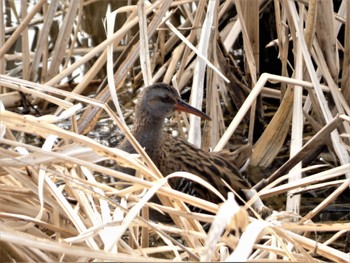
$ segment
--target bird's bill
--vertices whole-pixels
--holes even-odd
[[[187,103],[182,100],[178,100],[175,106],[176,110],[189,113],[197,116],[207,120],[211,120],[211,119],[208,115],[201,111],[193,107]]]

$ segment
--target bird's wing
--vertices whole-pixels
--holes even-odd
[[[185,171],[196,175],[203,179],[216,188],[219,192],[225,196],[227,195],[228,189],[226,185],[223,181],[225,181],[229,187],[240,193],[242,189],[246,189],[251,188],[249,184],[238,171],[234,164],[227,159],[227,153],[222,156],[221,157],[220,152],[214,153],[206,152],[181,139],[175,139],[170,136],[165,140],[163,140],[162,151],[164,151],[164,163],[161,159],[158,165],[161,172],[166,175],[176,171]]]

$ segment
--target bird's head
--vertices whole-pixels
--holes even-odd
[[[171,114],[176,110],[186,112],[200,117],[208,120],[212,119],[207,115],[201,111],[193,107],[181,99],[181,98],[177,90],[171,86],[164,83],[157,83],[150,86],[144,88],[140,95],[139,103],[136,110],[146,113],[154,118],[158,118],[163,119],[167,117]]]

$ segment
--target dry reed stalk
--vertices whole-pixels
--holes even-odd
[[[250,39],[249,40],[249,36],[245,23],[243,23],[244,19],[244,16],[239,0],[235,0],[235,4],[240,21],[242,33],[245,45],[245,52],[246,52],[248,68],[253,85],[257,82],[257,79],[256,62],[254,58],[254,54],[253,49],[251,45],[252,43]]]
[[[15,91],[13,92],[9,92],[1,94],[0,95],[0,100],[3,104],[5,108],[10,107],[17,107],[21,105],[21,98],[19,93]]]
[[[297,30],[298,42],[302,51],[303,57],[305,61],[306,67],[310,76],[310,78],[314,86],[314,89],[318,104],[321,110],[323,117],[327,123],[331,120],[332,116],[330,109],[326,107],[327,103],[324,95],[320,88],[320,84],[316,74],[316,72],[311,60],[310,54],[308,53],[301,29]],[[344,164],[349,163],[350,159],[349,155],[342,145],[339,144],[337,138],[339,135],[337,131],[335,131],[331,134],[331,138],[335,148],[336,153],[338,156],[341,163]],[[297,13],[296,9],[295,4],[289,2],[288,8],[289,8],[292,15],[292,19],[295,27],[298,28],[297,19]]]
[[[55,0],[51,2],[51,3],[48,7],[45,13],[43,24],[43,28],[40,35],[34,58],[31,62],[31,72],[30,79],[35,81],[35,77],[37,73],[37,71],[39,67],[39,63],[44,53],[45,47],[46,45],[50,30],[50,28],[54,20],[54,14],[55,14],[59,4],[59,0]]]
[[[23,30],[22,35],[22,56],[23,54],[22,63],[23,63],[22,74],[23,79],[28,79],[29,77],[29,68],[30,64],[29,51],[29,44],[28,27],[27,27]],[[21,8],[23,11],[21,15],[23,20],[25,18],[27,14],[27,3],[26,3],[22,1],[21,4]]]
[[[235,1],[239,18],[241,21],[242,29],[244,44],[244,49],[247,50],[247,59],[248,68],[246,69],[251,75],[251,79],[253,86],[256,82],[257,77],[259,74],[259,58],[260,60],[259,52],[260,54],[259,47],[259,2],[257,1],[249,2],[245,1],[241,1],[242,5],[243,5],[241,9],[239,1]],[[258,99],[253,102],[251,109],[249,118],[250,118],[249,126],[248,141],[251,142],[253,141],[253,134],[255,127],[255,123],[257,108],[257,101],[259,101],[259,96]]]
[[[176,63],[180,62],[180,65],[177,73],[176,74],[176,79],[177,83],[179,83],[186,67],[191,59],[194,53],[190,51],[190,48],[183,43],[178,47],[181,49],[181,55],[183,51],[183,53],[182,57],[187,59],[180,60],[180,58],[177,58],[177,60],[173,60],[171,61],[175,61],[171,64],[176,65]],[[205,8],[206,3],[203,1],[198,3],[197,9],[194,15],[194,19],[190,11],[187,11],[190,22],[192,19],[192,25],[195,29],[200,27]],[[189,33],[188,40],[189,42],[193,43],[195,39],[197,34],[197,30],[193,30]],[[188,10],[187,5],[185,5],[185,10]],[[175,67],[171,72],[175,73]],[[190,52],[192,53],[190,56]],[[166,82],[166,77],[165,80]]]
[[[291,86],[288,86],[280,105],[278,109],[274,115],[272,119],[266,128],[263,134],[255,144],[253,150],[251,158],[251,165],[255,166],[268,167],[273,161],[279,152],[282,146],[289,131],[289,124],[293,115],[292,116],[293,95]]]
[[[4,10],[3,5],[0,5],[0,46],[3,46],[5,42],[5,31],[4,14]],[[5,58],[4,56],[0,56],[0,74],[4,74],[5,72]],[[0,85],[0,89],[2,90],[2,88]]]
[[[275,10],[276,41],[281,63],[281,74],[259,73],[259,44],[260,20],[268,1],[222,1],[168,1],[142,5],[139,0],[139,16],[136,5],[119,7],[116,12],[130,14],[122,26],[113,32],[114,25],[109,26],[106,40],[95,46],[82,48],[79,41],[84,7],[92,2],[74,1],[66,6],[60,1],[40,1],[26,13],[26,2],[22,1],[19,26],[5,25],[6,11],[0,3],[0,79],[1,93],[0,130],[0,239],[1,261],[89,261],[93,260],[140,261],[174,260],[179,261],[314,261],[318,260],[348,262],[350,255],[340,249],[337,240],[344,240],[350,225],[343,221],[317,222],[317,217],[349,189],[349,149],[349,53],[349,1],[341,1],[338,13],[332,12],[332,1],[270,1]],[[193,105],[202,106],[204,81],[206,81],[206,109],[213,119],[201,141],[205,148],[214,147],[216,151],[224,148],[250,112],[250,119],[247,136],[254,150],[250,163],[271,163],[285,148],[291,154],[270,176],[255,186],[262,198],[281,196],[286,205],[285,195],[301,195],[301,203],[305,202],[303,193],[328,189],[328,196],[306,211],[299,212],[298,205],[289,205],[296,213],[276,212],[268,219],[248,217],[245,208],[239,208],[232,196],[222,198],[224,204],[218,205],[171,189],[167,183],[168,179],[177,176],[200,182],[208,191],[220,195],[212,186],[193,175],[181,172],[163,176],[132,135],[126,125],[107,104],[111,96],[116,106],[128,86],[143,86],[157,81],[171,82],[180,91],[191,86]],[[91,130],[100,116],[112,120],[131,142],[139,154],[131,155],[80,134],[82,130]],[[262,109],[254,106],[258,95],[263,95],[264,99],[283,98],[272,120],[257,142],[253,142],[254,117]],[[103,82],[95,99],[82,95],[107,63],[108,81]],[[246,71],[250,76],[239,73],[231,51],[243,36]],[[24,98],[18,92],[42,112],[42,116],[21,115],[11,110]],[[97,57],[74,89],[67,91],[61,88],[76,70],[91,63],[93,57]],[[147,217],[148,208],[153,208],[170,215],[175,224],[170,226],[150,221]],[[321,165],[317,162],[305,165],[300,163],[311,157],[315,158],[321,144],[329,147],[321,153],[334,155],[328,165]],[[176,118],[182,136],[190,129],[192,134],[199,132],[199,122],[195,127],[184,114]],[[102,161],[134,168],[139,176],[134,177],[105,166]],[[39,23],[41,27],[38,39],[30,53],[28,31]],[[225,131],[226,112],[232,112],[232,103],[240,109]],[[114,186],[96,180],[96,173],[118,179]],[[36,146],[22,141],[20,134],[41,140]],[[51,30],[58,19],[62,23],[55,43]],[[10,54],[10,49],[19,38],[23,44],[17,54]],[[149,201],[153,194],[158,194],[164,204],[155,204]],[[130,41],[131,31],[138,25],[140,34]],[[291,130],[293,145],[288,145],[284,139]],[[344,43],[338,35],[342,26],[346,29]],[[201,208],[201,212],[191,212],[186,204]],[[296,174],[308,174],[303,178],[296,177],[294,181],[285,181]],[[201,223],[212,223],[209,232],[204,231]],[[18,63],[9,72],[5,63]],[[113,66],[117,50],[123,53]],[[315,231],[324,239],[316,243]],[[42,111],[48,104],[55,112]],[[270,83],[279,85],[278,90],[270,88]],[[17,9],[14,5],[10,7],[16,17]],[[139,71],[137,61],[140,57],[142,67]],[[342,71],[341,80],[337,81],[338,71]],[[68,128],[62,128],[66,122],[70,123]],[[109,17],[110,25],[116,19]],[[294,61],[289,60],[293,51]],[[306,130],[312,128],[311,134]]]
[[[291,141],[293,141],[290,148],[290,159],[294,156],[299,152],[302,147],[303,141],[303,129],[304,125],[303,106],[303,90],[301,86],[293,86],[293,105],[291,108],[292,118]],[[294,41],[293,46],[295,46],[295,66],[294,77],[299,80],[303,80],[303,64],[301,48]],[[300,204],[301,196],[297,194],[298,195],[292,195],[288,193],[286,205],[286,209],[295,213],[298,214],[300,213]],[[300,180],[302,177],[302,173],[299,171],[302,167],[302,163],[300,162],[291,169],[288,180],[291,183]],[[302,28],[304,21],[303,15],[304,8],[303,4],[300,8],[299,24]],[[283,126],[286,127],[287,125]]]
[[[154,83],[151,82],[152,76],[149,51],[149,44],[148,46],[149,41],[147,31],[147,27],[144,2],[140,1],[138,3],[139,29],[140,29],[140,62],[145,87]]]
[[[45,0],[42,0],[38,2],[31,11],[24,19],[20,24],[13,34],[11,36],[4,44],[0,49],[0,57],[4,57],[3,56],[11,47],[23,31],[28,25],[28,24],[30,21],[42,7],[45,3]]]
[[[206,62],[203,60],[198,58],[195,65],[193,77],[193,82],[191,92],[191,97],[190,102],[192,106],[201,110],[203,101],[204,93],[204,86],[205,76]],[[208,57],[208,51],[210,43],[209,39],[213,35],[212,28],[214,17],[214,13],[216,5],[214,1],[209,1],[206,15],[204,20],[198,45],[198,52],[206,58]],[[200,118],[191,114],[189,118],[190,124],[188,135],[188,141],[200,148],[202,139],[200,128],[201,122]]]
[[[350,17],[348,14],[346,17],[345,31],[344,35],[345,35],[344,53],[344,57],[342,70],[343,70],[342,76],[342,80],[341,84],[342,92],[346,101],[350,101],[350,87],[349,89],[350,83],[350,65]],[[346,4],[346,13],[349,14],[350,12],[350,5],[347,1]]]
[[[317,1],[317,12],[316,33],[318,41],[324,53],[324,56],[327,62],[328,69],[330,72],[334,80],[338,80],[339,68],[339,60],[336,41],[337,40],[334,23],[335,21],[333,9],[333,1]]]

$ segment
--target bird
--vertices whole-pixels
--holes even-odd
[[[165,176],[174,172],[183,171],[191,173],[198,176],[213,186],[225,197],[231,188],[241,195],[241,190],[250,188],[251,187],[247,179],[242,176],[234,164],[236,156],[230,155],[227,151],[209,152],[203,150],[183,139],[174,137],[170,134],[164,131],[164,125],[165,119],[173,114],[176,110],[193,114],[207,120],[212,120],[209,116],[203,112],[193,107],[181,99],[179,92],[173,87],[164,83],[156,83],[146,87],[140,92],[135,108],[135,120],[131,132],[157,167],[161,173]],[[222,203],[221,199],[201,185],[188,179],[178,179],[173,178],[168,182],[172,187],[177,190],[206,200],[215,203]],[[118,148],[130,153],[136,153],[136,151],[126,137],[120,144]],[[132,173],[131,168],[126,168],[127,173]]]

